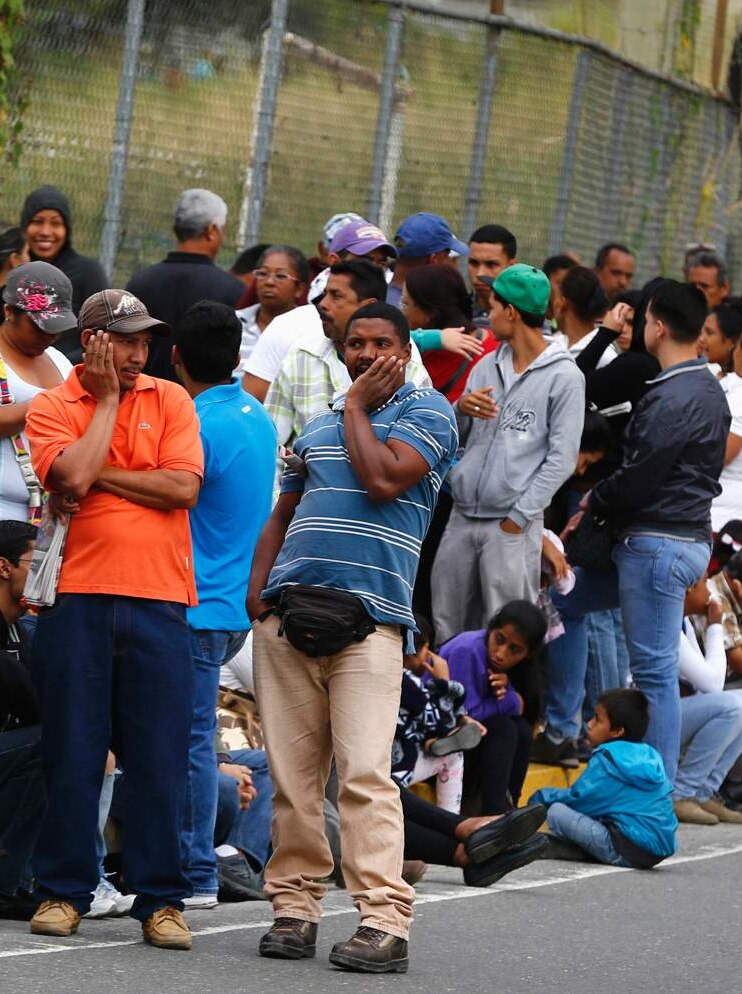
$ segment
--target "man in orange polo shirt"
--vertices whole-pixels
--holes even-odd
[[[30,925],[33,933],[60,936],[72,935],[89,907],[98,879],[95,839],[99,796],[108,748],[113,749],[125,770],[126,828],[123,863],[128,886],[138,895],[130,913],[142,923],[145,941],[168,948],[190,948],[191,935],[181,913],[189,885],[181,869],[180,830],[185,802],[192,700],[192,667],[185,607],[196,603],[188,511],[196,503],[203,471],[203,457],[194,405],[182,386],[143,374],[152,334],[169,334],[167,326],[151,317],[138,299],[122,290],[105,290],[85,300],[78,319],[85,353],[64,384],[39,396],[28,413],[27,429],[35,472],[54,500],[72,510],[55,605],[40,614],[33,654],[42,700],[42,751],[49,803],[34,859],[40,905]]]

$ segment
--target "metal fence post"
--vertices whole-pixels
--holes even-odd
[[[376,222],[383,232],[388,232],[391,228],[396,198],[397,184],[403,149],[403,136],[406,102],[406,97],[399,94],[395,100],[389,128],[386,158],[379,215]]]
[[[250,147],[250,161],[246,170],[237,236],[237,246],[240,250],[258,241],[267,190],[277,101],[283,64],[284,40],[287,21],[289,0],[272,0],[270,25],[264,39],[261,61],[255,117]]]
[[[124,47],[114,130],[113,142],[106,199],[104,205],[99,257],[106,274],[112,275],[116,258],[121,224],[122,205],[126,173],[140,45],[143,27],[145,0],[128,0]]]
[[[563,250],[571,191],[572,176],[574,168],[581,115],[588,67],[590,59],[590,53],[584,49],[580,49],[577,55],[573,80],[572,94],[564,142],[564,150],[556,197],[556,205],[550,232],[548,254],[555,254]]]
[[[371,179],[366,211],[367,219],[378,224],[381,214],[384,183],[390,139],[390,132],[393,120],[396,85],[404,27],[404,13],[401,6],[393,6],[389,9],[385,55],[379,97],[379,103],[375,136]],[[387,202],[385,213],[391,215],[391,208]]]
[[[462,214],[461,227],[463,237],[468,238],[476,226],[483,182],[485,164],[492,113],[492,106],[496,82],[500,29],[488,26],[486,34],[485,55],[478,98],[475,129],[470,162],[469,173]],[[491,4],[491,14],[502,14],[505,0]]]

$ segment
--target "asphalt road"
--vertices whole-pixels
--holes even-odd
[[[488,891],[465,888],[457,871],[431,867],[419,888],[408,975],[372,977],[347,974],[330,968],[326,958],[333,943],[349,936],[356,926],[355,912],[345,892],[329,892],[315,961],[287,962],[261,959],[257,954],[257,940],[271,920],[266,903],[231,905],[188,914],[195,938],[192,952],[159,951],[141,944],[138,924],[130,919],[83,920],[78,935],[68,940],[30,936],[26,924],[0,922],[0,994],[241,994],[393,991],[400,994],[633,994],[730,994],[740,989],[739,936],[742,915],[742,827],[720,826],[711,828],[682,827],[679,855],[650,873],[581,864],[544,861],[519,870]]]

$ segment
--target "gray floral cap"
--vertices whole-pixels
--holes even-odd
[[[50,335],[56,335],[73,328],[77,327],[77,320],[72,310],[72,286],[68,277],[56,267],[43,261],[33,261],[12,270],[8,275],[3,292],[4,303],[22,310],[40,330]]]

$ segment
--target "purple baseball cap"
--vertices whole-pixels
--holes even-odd
[[[337,231],[332,240],[329,252],[338,253],[346,251],[358,256],[363,256],[378,248],[386,249],[390,257],[397,257],[397,251],[380,229],[365,219],[361,219],[346,224]]]

